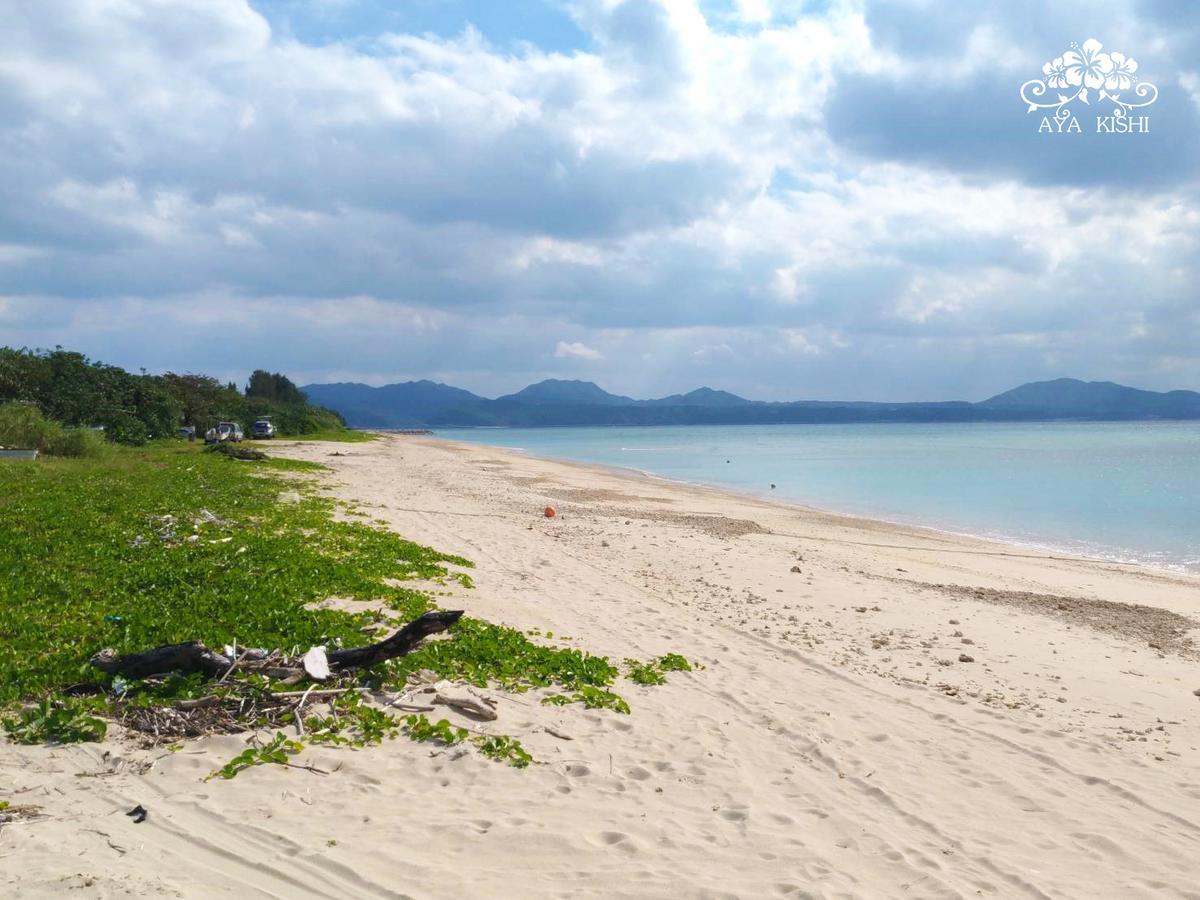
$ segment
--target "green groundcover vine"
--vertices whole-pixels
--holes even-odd
[[[0,663],[0,717],[10,740],[30,743],[102,740],[115,695],[70,697],[67,686],[99,678],[86,660],[104,646],[126,653],[187,640],[298,652],[314,645],[358,646],[436,606],[436,590],[410,588],[405,582],[471,585],[469,560],[413,543],[357,515],[335,516],[338,504],[315,489],[315,464],[283,460],[240,462],[177,442],[121,450],[102,459],[52,459],[30,464],[0,463]],[[580,649],[540,644],[516,629],[465,617],[444,638],[357,676],[363,685],[400,691],[411,673],[426,668],[439,676],[516,691],[556,687],[546,701],[629,712],[629,704],[610,689],[621,673],[607,658]],[[306,741],[364,746],[404,733],[415,740],[470,744],[485,756],[521,768],[533,761],[517,740],[506,736],[462,737],[444,720],[396,719],[349,694],[335,706],[339,724],[309,721],[302,738],[277,737],[247,751],[215,773],[227,778],[254,764],[286,762]],[[208,690],[197,678],[172,677],[142,684],[117,684],[122,703],[169,704]],[[691,669],[684,657],[672,653],[647,663],[626,659],[627,678],[640,685],[662,684],[666,672]],[[318,608],[317,602],[332,596],[384,603],[391,615]]]

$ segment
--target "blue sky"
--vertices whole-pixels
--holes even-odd
[[[240,380],[256,366],[288,371],[299,381],[357,380],[375,383],[430,377],[495,396],[544,377],[591,379],[618,393],[651,397],[706,384],[761,398],[979,399],[1026,380],[1071,375],[1159,388],[1200,387],[1200,4],[1162,0],[949,3],[929,0],[195,0],[0,0],[6,26],[0,40],[0,344],[72,347],[132,369],[203,371]],[[1137,60],[1136,77],[1159,87],[1149,134],[1094,134],[1093,117],[1115,105],[1094,90],[1071,106],[1085,133],[1046,136],[1017,94],[1023,83],[1087,38]]]
[[[544,50],[567,53],[578,50],[587,50],[592,44],[589,34],[580,28],[566,3],[555,0],[531,0],[521,3],[509,3],[498,0],[316,0],[252,0],[250,5],[269,21],[274,32],[311,44],[351,41],[367,51],[378,36],[389,33],[406,33],[454,39],[470,28],[478,30],[497,48],[514,52],[522,43],[530,43]]]

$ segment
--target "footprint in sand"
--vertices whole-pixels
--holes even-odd
[[[627,855],[631,855],[639,853],[639,849],[627,833],[607,831],[599,834],[595,840],[601,846],[605,846],[619,851]]]

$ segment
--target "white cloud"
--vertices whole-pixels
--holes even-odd
[[[256,366],[269,334],[287,335],[272,352],[272,366],[309,373],[414,374],[488,383],[478,359],[515,379],[539,375],[527,360],[587,360],[615,380],[688,378],[766,394],[800,374],[881,397],[898,384],[892,373],[921,371],[957,389],[956,359],[992,358],[997,381],[1040,375],[1043,349],[1053,347],[1072,374],[1101,374],[1099,359],[1160,379],[1159,359],[1183,360],[1168,373],[1200,380],[1200,324],[1191,313],[1199,282],[1200,210],[1194,184],[1113,197],[1106,186],[1066,187],[852,154],[828,136],[825,104],[846,73],[899,71],[977,78],[1012,48],[995,7],[919,60],[870,31],[862,2],[841,0],[819,15],[792,1],[739,0],[728,23],[703,16],[694,0],[591,0],[573,5],[577,20],[596,39],[593,49],[567,53],[529,46],[508,52],[472,29],[450,38],[405,33],[310,46],[271,29],[244,0],[125,0],[117,6],[44,0],[0,30],[0,141],[15,151],[0,172],[0,259],[8,295],[30,299],[7,303],[5,342],[70,345],[104,356],[128,344],[131,365],[162,329],[181,325],[224,337],[228,353],[205,341],[179,342],[180,367]],[[621,367],[607,335],[624,334],[621,358],[651,357],[655,367],[635,376]],[[388,351],[401,344],[413,363],[398,373]],[[545,334],[570,334],[547,356]],[[272,317],[273,329],[253,328],[258,315]]]
[[[566,359],[574,358],[594,361],[603,359],[604,355],[599,351],[580,342],[572,342],[558,341],[554,353],[555,358]]]

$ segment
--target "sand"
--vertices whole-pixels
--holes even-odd
[[[334,775],[262,766],[228,782],[199,779],[244,746],[244,737],[207,738],[176,752],[138,750],[128,739],[56,749],[0,746],[0,796],[42,806],[46,818],[0,827],[0,892],[7,896],[544,897],[1200,897],[1200,664],[1200,580],[1166,572],[1083,560],[816,511],[640,476],[418,437],[392,436],[367,445],[279,444],[277,452],[328,464],[327,488],[412,539],[475,559],[475,590],[456,588],[442,603],[619,659],[677,652],[705,666],[654,688],[620,682],[634,714],[539,706],[534,695],[499,695],[500,719],[486,728],[519,737],[539,762],[525,771],[403,740],[362,751],[313,749],[299,758]],[[123,814],[138,802],[150,812],[139,826]]]

